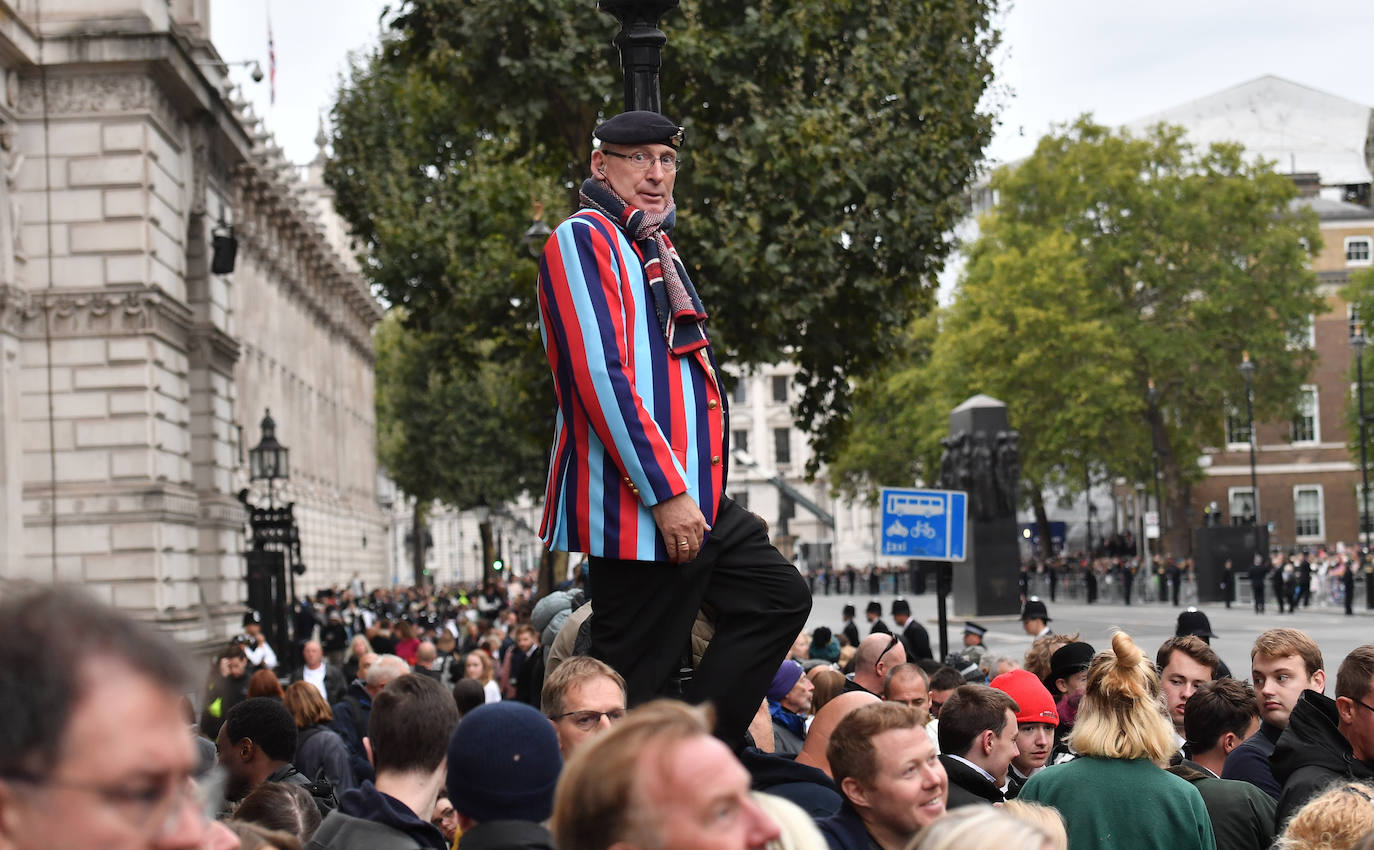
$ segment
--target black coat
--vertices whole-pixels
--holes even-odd
[[[554,842],[550,831],[540,824],[526,821],[505,820],[480,823],[463,832],[461,843],[464,850],[554,850]]]
[[[1275,777],[1283,786],[1276,811],[1276,824],[1280,829],[1302,805],[1335,781],[1343,779],[1374,780],[1374,765],[1355,759],[1350,744],[1338,729],[1338,715],[1335,700],[1313,691],[1303,691],[1290,716],[1289,725],[1280,736],[1270,762]]]
[[[331,706],[343,700],[347,694],[347,684],[340,669],[325,662],[325,677],[324,681],[326,692],[326,702]],[[290,682],[304,681],[304,666],[295,669],[291,674]]]
[[[753,790],[767,793],[787,799],[799,806],[814,818],[828,817],[837,814],[843,804],[843,799],[831,778],[821,770],[795,761],[795,756],[785,756],[764,752],[755,748],[747,748],[740,753],[741,762],[751,775],[751,786]]]
[[[857,647],[859,643],[859,636],[856,624],[851,620],[846,623],[842,630],[843,634],[851,646]]]
[[[914,619],[909,619],[902,630],[901,637],[909,661],[913,662],[923,659],[933,659],[933,654],[927,630]]]
[[[939,757],[948,777],[948,792],[946,806],[946,810],[969,805],[1000,803],[1005,802],[1005,798],[1000,789],[979,772],[965,763],[942,753]]]

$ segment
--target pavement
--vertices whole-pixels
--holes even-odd
[[[1249,653],[1255,637],[1265,629],[1281,627],[1296,628],[1308,633],[1321,647],[1330,683],[1334,686],[1335,671],[1346,654],[1359,645],[1374,642],[1374,613],[1365,609],[1362,592],[1357,597],[1354,616],[1345,616],[1341,606],[1323,606],[1314,601],[1311,607],[1280,615],[1271,602],[1264,615],[1255,613],[1250,605],[1234,604],[1229,610],[1220,604],[1196,606],[1206,613],[1217,636],[1210,643],[1237,678],[1249,679]],[[1127,606],[1117,602],[1051,601],[1042,596],[1052,618],[1050,626],[1056,633],[1080,632],[1081,638],[1099,650],[1109,648],[1112,634],[1119,629],[1126,631],[1150,658],[1162,642],[1173,635],[1178,614],[1189,606],[1141,602]],[[857,608],[856,622],[861,638],[870,632],[863,612],[868,602],[875,599],[883,605],[883,620],[890,628],[896,624],[890,614],[894,594],[861,594],[815,595],[806,631],[824,625],[838,633],[843,624],[841,610],[846,603]],[[1017,615],[975,617],[976,621],[989,629],[983,640],[993,657],[1005,655],[1021,661],[1032,640],[1023,630]],[[929,632],[933,649],[940,651],[936,596],[931,592],[923,595],[905,595],[914,615]],[[956,617],[953,595],[949,599],[948,635],[951,652],[961,647],[964,617]]]

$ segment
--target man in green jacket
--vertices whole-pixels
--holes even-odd
[[[1201,684],[1185,704],[1184,726],[1189,757],[1170,771],[1192,783],[1201,795],[1211,820],[1218,850],[1267,850],[1275,836],[1274,822],[1275,800],[1250,782],[1218,778],[1228,753],[1253,734],[1259,725],[1259,710],[1254,690],[1248,683],[1229,678]]]

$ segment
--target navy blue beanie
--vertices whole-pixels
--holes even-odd
[[[455,810],[479,823],[503,820],[515,820],[539,823],[548,819],[552,813],[554,792],[562,767],[562,759],[556,734],[550,721],[531,706],[512,700],[480,706],[464,716],[449,740],[447,755],[447,792]]]

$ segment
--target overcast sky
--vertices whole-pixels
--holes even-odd
[[[1300,4],[1291,0],[1155,0],[1127,3],[1114,0],[1021,0],[1001,16],[1004,41],[997,60],[998,86],[992,97],[1000,105],[1001,125],[988,154],[1002,162],[1026,156],[1050,126],[1091,110],[1102,123],[1122,123],[1270,73],[1366,104],[1374,104],[1374,71],[1366,44],[1374,26],[1374,3],[1369,0],[1318,0]],[[272,0],[270,8],[277,60],[276,105],[269,105],[269,83],[251,84],[246,68],[232,71],[293,162],[312,160],[319,118],[327,112],[351,51],[376,43],[380,10],[399,0]],[[212,38],[226,61],[258,59],[266,73],[268,0],[212,0]],[[671,51],[672,16],[664,21]],[[607,38],[612,37],[614,23],[607,15]]]

